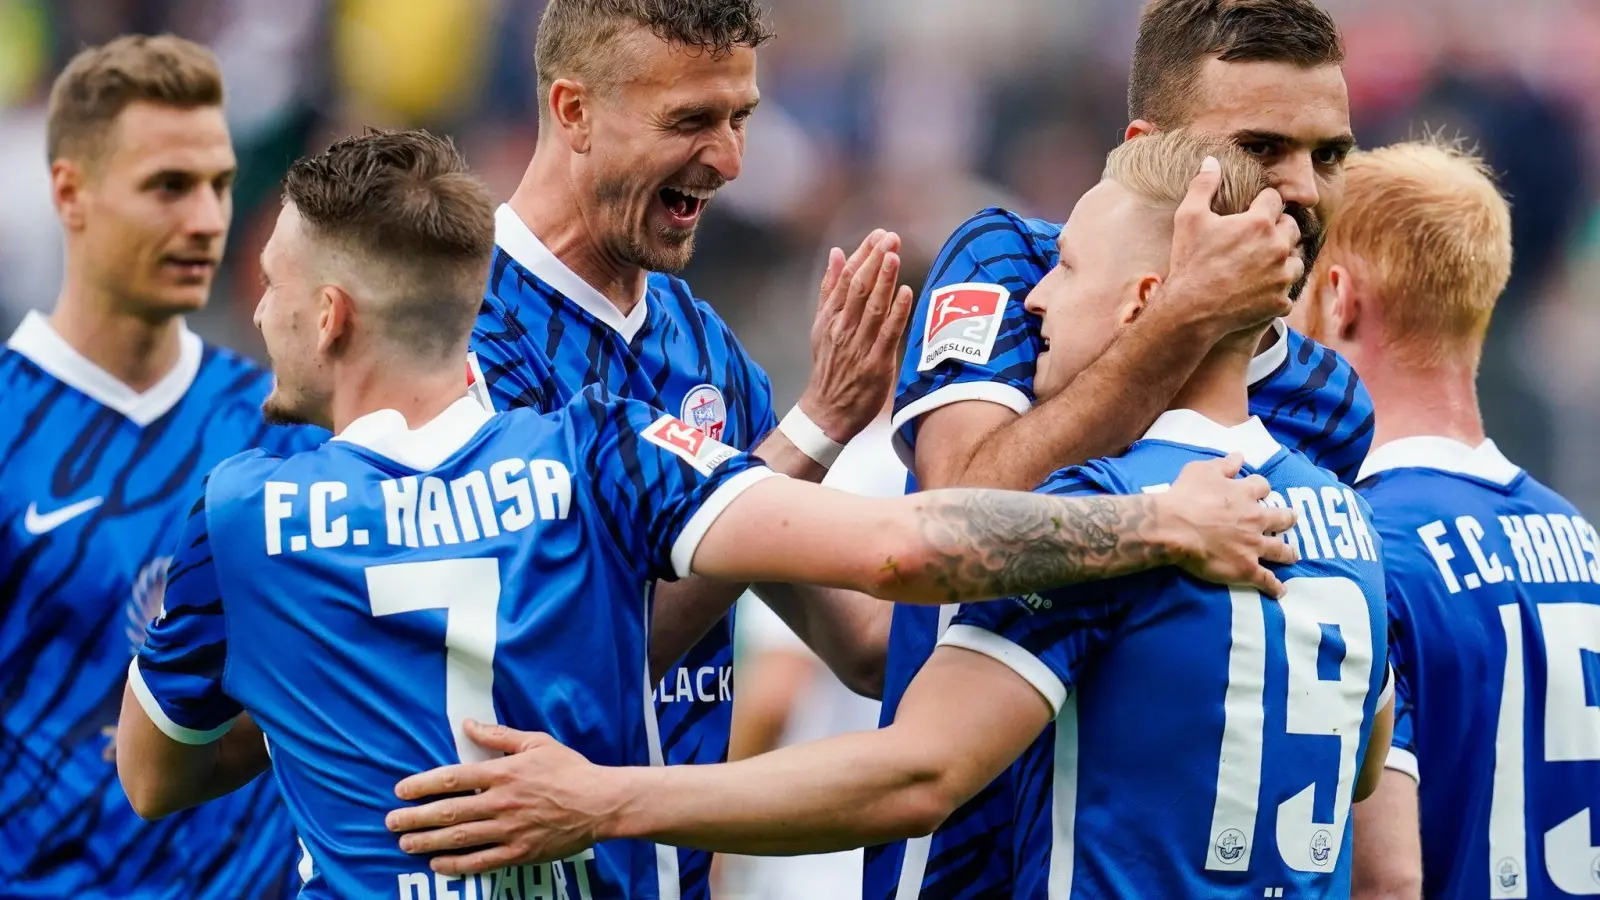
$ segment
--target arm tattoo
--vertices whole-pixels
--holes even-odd
[[[1166,546],[1154,538],[1157,510],[1154,498],[1146,496],[1064,498],[1004,491],[955,490],[937,492],[920,511],[921,537],[932,552],[924,573],[904,573],[914,578],[922,578],[947,596],[947,602],[1024,594],[1064,584],[1108,578],[1170,563]]]

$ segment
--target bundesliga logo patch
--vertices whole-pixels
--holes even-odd
[[[727,408],[723,394],[715,385],[702,384],[693,388],[687,393],[680,409],[680,418],[714,440],[722,440],[727,418]]]
[[[642,432],[642,436],[649,442],[679,457],[703,475],[709,476],[719,465],[737,455],[737,451],[708,436],[682,420],[669,415],[663,415]]]
[[[987,363],[991,356],[1009,294],[1008,289],[994,284],[964,283],[946,286],[933,295],[925,329],[918,371],[926,371],[947,360],[971,363]]]

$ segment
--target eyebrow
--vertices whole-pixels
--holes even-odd
[[[1235,143],[1268,143],[1295,146],[1304,142],[1290,136],[1275,132],[1251,129],[1242,129],[1231,134],[1229,139]],[[1320,148],[1334,148],[1347,151],[1353,149],[1357,145],[1353,133],[1346,132],[1333,137],[1317,141],[1316,146]]]
[[[714,115],[720,113],[724,107],[719,104],[709,103],[688,103],[673,108],[666,113],[666,118],[670,120],[684,119],[702,115]],[[737,108],[734,112],[751,112],[760,104],[760,97],[757,98]]]

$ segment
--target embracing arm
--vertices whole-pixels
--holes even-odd
[[[1377,789],[1372,795],[1354,805],[1352,884],[1352,897],[1358,900],[1418,900],[1422,895],[1423,872],[1421,858],[1418,783],[1410,774],[1387,768],[1382,773]]]
[[[1178,565],[1208,580],[1256,586],[1276,597],[1282,586],[1260,561],[1292,562],[1294,552],[1276,535],[1293,524],[1292,512],[1260,506],[1269,489],[1260,476],[1235,480],[1241,460],[1232,457],[1187,465],[1168,493],[1072,498],[1004,491],[956,490],[931,491],[893,499],[868,499],[786,479],[766,479],[738,496],[709,527],[693,557],[694,571],[727,579],[799,581],[849,588],[894,601],[935,605],[1024,594],[1066,584],[1107,578],[1164,565]]]
[[[116,736],[116,762],[119,779],[136,813],[146,820],[158,819],[237,790],[268,769],[270,762],[262,731],[247,714],[240,716],[227,733],[211,743],[195,744],[181,742],[165,734],[144,710],[131,684],[125,690]]]

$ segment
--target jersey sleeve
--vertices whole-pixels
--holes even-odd
[[[981,653],[1007,666],[1033,686],[1058,714],[1075,686],[1078,674],[1113,634],[1124,616],[1126,604],[1119,599],[1119,587],[1126,586],[1126,579],[1115,582],[1090,582],[1048,592],[961,606],[939,643]],[[1038,491],[1063,496],[1089,496],[1107,493],[1089,469],[1075,466],[1054,475]]]
[[[166,736],[185,744],[213,743],[229,730],[243,708],[223,690],[223,675],[228,645],[221,592],[214,567],[207,525],[206,502],[203,497],[193,508],[180,534],[177,549],[170,563],[162,606],[129,670],[129,685],[147,715]]]
[[[1407,578],[1402,572],[1389,569],[1385,575],[1389,623],[1388,634],[1388,653],[1394,705],[1394,723],[1390,749],[1385,762],[1386,768],[1403,772],[1420,782],[1420,770],[1416,749],[1416,723],[1413,684],[1418,648],[1410,610],[1413,600],[1407,594],[1409,590],[1424,589],[1434,581],[1427,579]],[[1387,566],[1403,568],[1405,564],[1390,557],[1385,560]]]
[[[1055,263],[1054,235],[1041,223],[1030,223],[1005,210],[987,209],[970,218],[950,237],[938,255],[914,311],[894,404],[894,445],[903,462],[911,468],[918,418],[937,408],[964,400],[986,400],[1023,414],[1033,405],[1032,377],[1040,347],[1039,320],[1023,308],[1026,295]]]
[[[757,458],[720,443],[673,416],[636,400],[609,400],[593,386],[569,404],[569,424],[593,488],[597,509],[608,532],[628,559],[641,561],[647,577],[668,579],[687,576],[698,544],[717,518],[746,488],[775,474]]]
[[[528,352],[523,345],[528,335],[514,314],[485,299],[471,335],[465,373],[469,394],[491,412],[529,407],[542,412],[551,412],[551,398],[543,386],[553,383],[548,364],[542,355]]]

